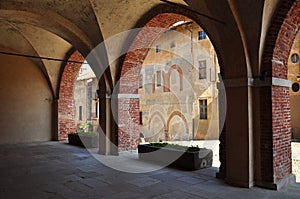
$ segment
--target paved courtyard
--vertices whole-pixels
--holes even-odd
[[[292,142],[292,157],[293,161],[292,166],[293,173],[294,173],[296,177],[296,180],[299,184],[300,182],[300,143],[299,141],[297,142]]]
[[[285,189],[278,191],[263,189],[255,187],[250,189],[239,188],[229,186],[222,181],[215,178],[216,168],[205,169],[194,171],[187,171],[177,170],[173,168],[164,168],[144,173],[129,173],[107,167],[99,161],[84,148],[76,147],[64,143],[52,142],[45,142],[41,143],[36,143],[12,145],[1,145],[0,150],[0,198],[93,198],[101,198],[120,199],[127,198],[131,199],[138,198],[152,198],[156,199],[161,198],[190,198],[265,198],[300,198],[300,184],[295,184]],[[152,165],[143,165],[152,169]],[[128,164],[125,162],[120,162],[117,164]],[[126,166],[130,169],[130,164]]]

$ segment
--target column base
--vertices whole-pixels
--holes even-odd
[[[258,186],[264,188],[266,188],[274,190],[279,190],[283,188],[291,185],[295,183],[296,181],[295,175],[294,174],[290,174],[288,175],[284,178],[276,183],[262,182],[257,182],[255,183],[257,187]]]
[[[100,151],[99,149],[98,154],[108,156],[119,156],[119,153],[117,152],[112,152]]]
[[[217,172],[216,174],[216,178],[224,180],[225,178],[225,174],[221,172]]]
[[[237,187],[248,188],[250,188],[254,186],[254,182],[250,182],[238,181],[227,179],[225,177],[225,182],[230,185]]]

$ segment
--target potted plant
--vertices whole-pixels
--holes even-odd
[[[138,149],[139,159],[164,164],[167,166],[169,165],[184,169],[190,170],[194,170],[203,168],[207,168],[212,166],[212,162],[213,154],[212,150],[204,148],[199,148],[198,146],[194,146],[188,147],[175,144],[171,144],[164,142],[160,142],[158,143],[142,144],[138,145]]]
[[[91,124],[87,123],[84,123],[79,125],[77,132],[72,133],[68,134],[68,140],[69,144],[80,146],[88,148],[95,148],[99,146],[99,137],[98,132],[93,132],[88,130],[91,129]]]

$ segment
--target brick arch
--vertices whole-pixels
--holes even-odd
[[[125,57],[122,67],[120,81],[120,88],[119,93],[131,93],[138,94],[138,75],[141,69],[143,61],[144,61],[153,42],[168,28],[176,22],[185,20],[190,20],[189,18],[179,14],[169,13],[163,13],[158,15],[151,20],[140,31],[131,45],[128,52]],[[154,28],[152,29],[145,29],[147,28]],[[128,79],[130,76],[130,80]]]
[[[185,125],[186,129],[186,133],[189,133],[189,131],[186,118],[185,117],[180,111],[175,111],[171,113],[168,119],[167,123],[166,130],[169,131],[169,126],[170,122],[174,116],[179,116],[183,121]]]
[[[179,73],[180,81],[180,91],[184,90],[183,89],[183,73],[181,67],[180,67],[176,65],[172,65],[169,70],[167,74],[164,75],[165,78],[164,79],[165,82],[164,82],[166,86],[164,86],[164,91],[166,92],[170,92],[170,85],[171,87],[170,79],[172,71],[175,70]]]
[[[71,62],[67,62],[64,68],[61,78],[59,91],[58,108],[58,135],[57,137],[59,141],[67,139],[67,134],[76,131],[75,113],[74,94],[75,84],[80,68],[82,64],[78,63]],[[84,58],[78,51],[74,51],[68,59],[70,61],[83,62]]]
[[[122,57],[122,65],[117,73],[117,80],[119,79],[120,84],[118,89],[119,93],[118,104],[118,124],[119,126],[117,140],[118,138],[118,147],[120,151],[125,151],[137,148],[139,137],[139,108],[138,83],[140,71],[143,63],[152,44],[163,32],[174,24],[179,21],[194,21],[201,26],[201,27],[207,34],[209,36],[218,57],[219,64],[222,72],[223,61],[220,52],[214,42],[214,38],[202,23],[198,15],[188,10],[177,7],[163,5],[149,11],[146,16],[140,19],[136,26],[140,26],[142,24],[142,28],[132,40],[132,36],[128,38],[132,42],[129,48],[123,46],[123,50],[127,48],[127,54]],[[131,140],[137,140],[132,142],[128,142],[129,138]],[[132,118],[129,121],[128,118]],[[146,29],[151,28],[153,29]]]
[[[268,36],[267,36],[264,50],[263,55],[261,71],[261,77],[277,77],[287,79],[287,64],[290,51],[295,38],[299,30],[299,6],[300,2],[293,0],[284,0],[278,10],[268,31]]]
[[[260,88],[260,97],[261,111],[260,125],[262,126],[260,138],[260,171],[263,175],[259,176],[259,181],[268,182],[277,185],[289,178],[292,171],[291,158],[291,148],[290,144],[291,140],[291,126],[290,121],[291,117],[290,108],[290,103],[289,88],[287,80],[288,68],[288,62],[290,51],[297,33],[299,32],[300,20],[299,14],[300,10],[300,1],[284,0],[279,7],[271,25],[266,40],[261,66],[261,79],[266,80],[271,78],[273,83],[275,79],[283,82],[279,85],[275,85],[274,83],[267,87]]]
[[[141,68],[144,61],[153,42],[168,28],[176,22],[189,19],[187,17],[179,14],[169,13],[161,13],[156,16],[149,21],[140,31],[132,43],[127,54],[126,54],[121,70],[119,93],[124,97],[119,97],[118,104],[119,104],[118,117],[118,125],[123,128],[119,128],[118,137],[118,146],[120,151],[124,151],[137,148],[138,141],[139,137],[139,97],[131,97],[138,94],[138,81]],[[132,138],[137,142],[127,142],[128,138]],[[129,111],[126,107],[131,107]],[[126,119],[131,117],[131,120]],[[147,28],[152,28],[153,29],[144,29]]]
[[[159,5],[150,10],[147,14],[138,21],[135,27],[143,27],[135,37],[132,40],[132,36],[128,38],[131,43],[130,48],[122,47],[128,51],[126,55],[122,57],[122,65],[118,70],[116,80],[120,79],[119,93],[124,97],[119,97],[118,104],[118,125],[123,127],[118,130],[118,140],[119,150],[129,150],[133,148],[137,148],[137,143],[129,143],[125,140],[132,137],[136,140],[138,140],[139,135],[138,131],[139,127],[138,123],[139,119],[139,102],[138,95],[138,84],[139,74],[144,60],[148,53],[148,49],[156,38],[165,30],[163,29],[158,29],[151,31],[144,29],[144,27],[149,28],[153,27],[162,28],[168,28],[175,23],[183,20],[185,21],[192,20],[201,26],[202,29],[206,32],[210,39],[216,52],[221,70],[221,74],[223,74],[223,60],[220,51],[216,45],[215,38],[201,21],[201,17],[193,12],[189,10],[173,6]],[[131,110],[127,110],[125,106],[132,106]],[[128,117],[132,118],[131,121],[126,120]],[[242,72],[246,74],[246,70],[244,68]],[[127,105],[120,105],[122,104],[129,104]],[[133,133],[135,135],[128,135]]]
[[[183,20],[191,20],[198,24],[206,33],[210,39],[211,42],[217,55],[219,66],[220,64],[221,73],[223,76],[223,57],[221,52],[219,48],[216,44],[218,40],[211,32],[206,23],[203,23],[201,16],[190,10],[178,7],[179,6],[172,6],[164,4],[159,4],[147,12],[144,16],[139,19],[133,28],[146,27],[150,27],[169,28],[170,24],[174,24],[174,20],[176,22]],[[131,36],[127,38],[132,45],[128,48],[127,46],[123,47],[123,52],[129,51],[134,47],[133,42],[137,46],[141,46],[145,47],[144,39],[139,41],[141,41],[139,44],[137,37],[138,36],[140,37],[151,36],[152,33],[147,33],[147,29],[145,32],[140,32],[134,37]],[[121,78],[125,59],[128,61],[127,53],[122,59],[123,66],[118,69],[117,76],[116,80]],[[246,74],[246,69],[242,72]]]

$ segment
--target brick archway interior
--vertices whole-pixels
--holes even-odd
[[[262,181],[275,183],[276,184],[291,174],[292,170],[291,163],[291,126],[290,122],[291,118],[289,86],[277,86],[273,84],[270,88],[262,88],[260,92],[261,104],[270,104],[267,106],[262,106],[261,110],[262,116],[260,125],[264,127],[261,131],[261,137],[260,141],[261,151],[261,160],[260,164],[263,165],[260,172],[265,175],[261,175]],[[277,14],[269,31],[269,36],[266,41],[266,47],[264,53],[264,61],[262,64],[261,73],[266,77],[279,79],[283,80],[287,80],[288,70],[288,61],[290,52],[295,38],[299,31],[300,19],[299,13],[300,7],[300,1],[284,1],[281,5],[286,5],[279,9]],[[266,101],[272,99],[272,103]],[[270,131],[268,128],[272,130],[270,135]],[[277,37],[272,36],[277,34]]]
[[[58,108],[58,139],[59,141],[66,140],[69,133],[77,131],[76,130],[75,113],[74,94],[75,84],[81,65],[83,65],[79,63],[69,62],[66,65],[62,74],[60,85],[59,93]],[[84,57],[77,51],[73,52],[75,53],[72,53],[68,60],[71,61],[82,62],[84,61]]]

